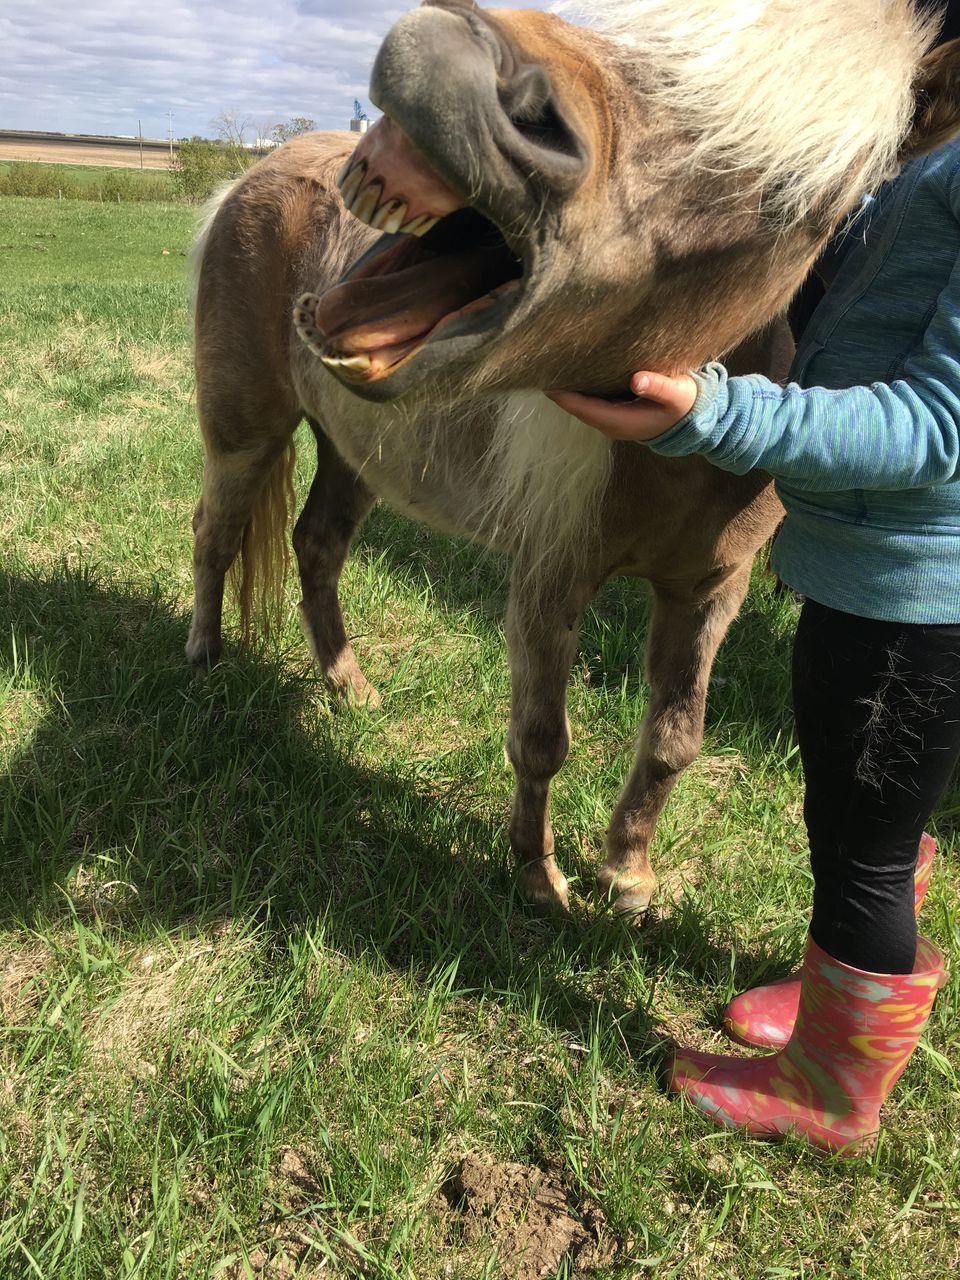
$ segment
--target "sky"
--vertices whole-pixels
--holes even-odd
[[[144,137],[186,136],[216,136],[215,118],[224,111],[245,124],[249,142],[263,129],[296,116],[312,117],[321,128],[347,128],[355,97],[372,117],[376,115],[367,97],[369,70],[380,41],[394,20],[415,4],[353,0],[115,0],[0,0],[0,128],[135,135],[141,120]],[[548,8],[548,0],[514,0],[518,6]]]

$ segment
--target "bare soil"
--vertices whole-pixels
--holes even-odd
[[[566,1264],[563,1274],[574,1280],[587,1280],[600,1268],[622,1259],[622,1243],[610,1231],[599,1205],[582,1201],[575,1205],[559,1173],[470,1154],[461,1158],[436,1196],[437,1216],[430,1214],[449,1250],[444,1274],[460,1277],[482,1273],[500,1280],[549,1280]],[[325,1274],[326,1261],[311,1248],[311,1236],[323,1235],[322,1215],[316,1216],[309,1208],[325,1196],[310,1169],[310,1156],[289,1147],[283,1152],[265,1216],[262,1241],[252,1246],[245,1260],[238,1259],[222,1273],[230,1280],[310,1280]],[[365,1246],[354,1238],[359,1254],[339,1232],[335,1252],[344,1274],[367,1274],[362,1253]],[[275,1210],[282,1205],[286,1210],[277,1217]],[[494,1256],[493,1270],[485,1270]]]
[[[486,1246],[485,1252],[497,1251],[497,1275],[504,1280],[540,1280],[555,1275],[564,1259],[571,1259],[571,1276],[588,1277],[596,1267],[611,1261],[618,1251],[618,1243],[610,1237],[600,1208],[582,1205],[575,1209],[561,1180],[552,1173],[515,1163],[484,1160],[472,1154],[464,1157],[442,1190],[457,1221],[463,1243],[472,1246]]]
[[[140,154],[138,145],[132,142],[129,147],[112,145],[100,146],[95,144],[48,142],[36,140],[27,141],[5,140],[0,142],[0,161],[31,161],[45,163],[69,164],[124,168],[140,168]],[[145,149],[143,155],[143,169],[166,170],[171,166],[168,152]]]

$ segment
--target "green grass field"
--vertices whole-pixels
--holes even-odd
[[[193,214],[181,205],[122,206],[11,199],[0,200],[0,763],[0,1279],[389,1277],[423,1280],[554,1277],[947,1278],[960,1263],[960,1041],[956,979],[940,995],[929,1030],[890,1104],[876,1153],[850,1162],[714,1130],[658,1089],[656,1071],[667,1038],[720,1047],[720,1011],[735,990],[793,967],[801,953],[809,895],[798,770],[786,712],[789,639],[796,609],[760,577],[717,662],[705,749],[665,811],[655,851],[664,890],[644,929],[628,930],[591,898],[590,883],[645,699],[640,670],[645,606],[640,584],[613,583],[588,614],[568,694],[575,747],[554,788],[558,854],[578,893],[569,922],[536,918],[517,901],[504,831],[512,780],[501,755],[509,693],[501,627],[505,565],[377,509],[362,532],[344,579],[345,611],[360,659],[385,698],[377,714],[333,708],[314,676],[290,606],[286,631],[269,647],[242,653],[232,624],[224,663],[199,677],[181,660],[190,613],[190,519],[202,468],[192,397],[185,261]],[[943,850],[923,925],[955,960],[960,946],[954,794],[936,818]],[[311,445],[304,438],[297,482],[309,483]]]
[[[173,200],[178,195],[174,172],[164,170],[144,170],[105,166],[95,166],[22,161],[0,161],[0,196],[78,199],[114,204],[118,203]]]
[[[167,170],[146,168],[143,170],[97,165],[68,164],[70,165],[56,164],[51,166],[43,162],[15,161],[0,161],[0,177],[8,174],[14,166],[28,164],[32,167],[52,168],[65,172],[76,180],[78,184],[98,185],[106,175],[114,174],[129,175],[132,181],[149,181],[156,178],[170,179],[171,175]]]

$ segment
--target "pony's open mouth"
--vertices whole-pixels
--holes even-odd
[[[524,268],[495,224],[467,205],[429,165],[395,122],[385,115],[367,134],[340,175],[339,185],[346,207],[363,222],[384,233],[338,284],[322,295],[303,294],[296,303],[293,321],[300,337],[334,373],[349,383],[366,384],[388,377],[429,344],[445,337],[473,347],[498,325],[519,298]]]

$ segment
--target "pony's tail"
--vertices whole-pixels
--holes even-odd
[[[287,532],[295,504],[293,477],[296,458],[295,444],[292,438],[271,468],[243,533],[240,551],[230,571],[231,587],[239,607],[242,642],[250,643],[255,628],[268,638],[281,632],[284,621],[285,586],[291,563],[290,548]]]

